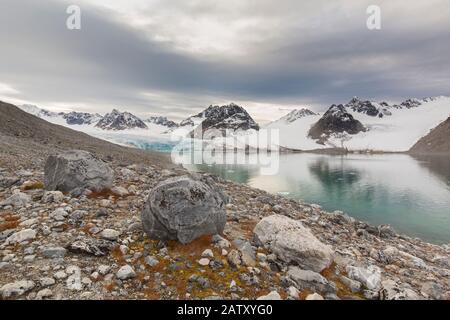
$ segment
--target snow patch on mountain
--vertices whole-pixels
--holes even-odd
[[[121,112],[117,109],[113,109],[110,113],[106,114],[96,125],[96,127],[106,130],[121,130],[139,128],[144,129],[148,129],[148,126],[140,119],[134,115],[128,112]]]
[[[178,124],[173,121],[169,120],[167,117],[159,116],[153,116],[145,120],[144,121],[148,123],[151,123],[169,128],[174,128],[178,127]]]

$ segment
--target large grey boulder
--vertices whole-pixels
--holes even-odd
[[[55,155],[48,156],[45,166],[45,186],[47,190],[58,190],[64,192],[69,192],[75,189],[82,188],[98,192],[112,187],[114,176],[113,170],[105,163],[92,154],[88,152],[80,150],[71,150]]]
[[[226,213],[225,206],[228,200],[227,198],[214,182],[212,177],[194,174],[187,176],[173,177],[159,183],[150,193],[144,207],[142,214],[143,229],[150,238],[164,240],[177,240],[184,244],[189,243],[195,239],[203,235],[212,235],[222,233],[226,222]]]
[[[264,218],[256,225],[253,231],[256,243],[265,247],[275,254],[281,260],[287,263],[294,263],[306,270],[312,270],[316,272],[320,272],[324,269],[330,266],[333,260],[333,251],[331,247],[322,243],[313,235],[309,229],[303,226],[301,222],[282,215],[274,215]]]

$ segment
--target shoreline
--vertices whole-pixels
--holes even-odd
[[[24,190],[24,185],[29,181],[43,181],[42,161],[15,173],[23,176],[21,186],[0,189],[0,200],[7,199],[17,188],[35,200],[26,205],[27,210],[4,206],[0,211],[1,225],[19,217],[18,223],[2,238],[20,230],[35,229],[38,235],[29,243],[14,247],[3,244],[0,248],[3,257],[1,267],[3,276],[0,282],[0,287],[16,281],[33,281],[34,285],[27,294],[27,299],[36,299],[39,292],[46,289],[36,284],[46,277],[56,279],[57,286],[51,286],[52,297],[76,299],[150,299],[154,298],[167,299],[179,298],[200,299],[216,297],[223,299],[257,298],[272,291],[278,292],[284,299],[289,298],[289,288],[283,280],[292,272],[292,266],[271,256],[271,251],[255,245],[251,246],[263,260],[241,265],[238,269],[231,268],[218,248],[209,240],[199,240],[185,246],[170,242],[160,247],[157,241],[151,241],[142,234],[140,214],[148,193],[152,186],[165,179],[191,173],[177,165],[168,170],[138,163],[126,165],[113,161],[108,162],[116,172],[115,186],[125,187],[127,196],[109,193],[77,198],[66,194],[57,202],[44,202],[45,190],[39,189]],[[227,251],[232,249],[237,240],[253,244],[253,229],[261,219],[275,215],[281,215],[301,222],[319,241],[333,249],[333,264],[319,275],[327,285],[323,286],[307,282],[299,285],[299,299],[305,299],[301,292],[319,293],[326,299],[392,299],[392,296],[413,299],[442,299],[450,290],[450,246],[433,244],[398,234],[386,226],[372,226],[337,211],[331,212],[324,211],[319,205],[306,203],[226,180],[214,176],[217,185],[226,193],[230,200],[226,207],[228,221],[222,236],[233,245]],[[67,250],[74,241],[100,241],[101,230],[117,230],[118,238],[112,241],[113,248],[110,254],[98,257],[87,254],[75,254]],[[219,262],[223,265],[220,270],[224,277],[217,278],[216,274],[206,271],[203,278],[209,279],[207,288],[195,285],[190,289],[190,276],[198,272],[197,261],[205,249],[212,249]],[[379,270],[376,287],[367,289],[363,278],[353,279],[350,270],[359,270],[364,273]],[[80,271],[83,290],[73,290],[66,283],[66,278],[57,279],[74,268]],[[115,281],[115,272],[125,264],[130,265],[138,276],[128,281]],[[101,265],[109,266],[110,273],[105,274],[105,278],[91,278]],[[153,267],[146,265],[144,261],[149,255],[159,261],[156,274]],[[55,219],[56,212],[62,208],[68,214],[66,222]],[[177,258],[191,266],[187,269],[172,269]],[[242,291],[230,291],[229,284],[234,279]],[[14,174],[13,168],[1,170],[3,176]],[[60,248],[61,256],[51,256],[55,249],[49,248]],[[184,285],[176,290],[175,279]],[[82,220],[77,220],[80,212],[84,212]],[[30,247],[35,248],[30,258]],[[161,280],[167,285],[161,287]]]

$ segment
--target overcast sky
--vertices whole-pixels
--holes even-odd
[[[376,100],[398,101],[407,98],[450,94],[450,8],[448,0],[334,0],[283,0],[229,0],[225,1],[195,0],[170,1],[166,0],[88,0],[76,1],[54,0],[0,0],[0,99],[15,103],[30,103],[53,110],[75,110],[105,113],[115,107],[141,115],[166,115],[177,120],[197,112],[211,104],[240,103],[259,121],[274,120],[294,107],[309,106],[315,110],[322,110],[333,103],[343,103],[355,96]],[[66,7],[71,4],[79,5],[82,11],[81,30],[67,30],[66,25]],[[381,7],[381,30],[368,30],[366,8],[374,3]]]

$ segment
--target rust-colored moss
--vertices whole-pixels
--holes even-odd
[[[22,189],[25,191],[29,190],[44,189],[44,184],[42,182],[38,181],[34,181],[30,183],[25,185]]]
[[[324,269],[321,273],[321,275],[325,277],[327,279],[334,282],[335,283],[337,288],[337,292],[336,294],[339,298],[348,297],[352,297],[365,299],[363,294],[358,292],[357,293],[353,293],[350,288],[349,288],[342,282],[340,277],[336,273],[336,264],[334,263],[328,268]]]

